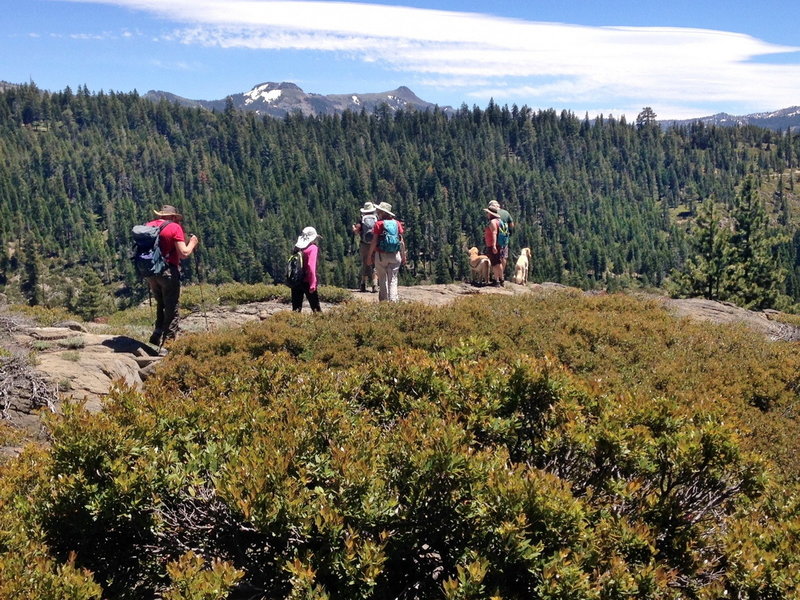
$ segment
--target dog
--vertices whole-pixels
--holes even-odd
[[[468,249],[470,267],[472,276],[472,283],[477,284],[488,284],[490,280],[491,267],[490,260],[486,255],[478,254],[479,250],[475,247]]]
[[[521,254],[517,260],[515,266],[515,271],[513,281],[517,284],[522,285],[527,284],[528,278],[529,263],[531,255],[530,248],[526,247],[521,250]]]

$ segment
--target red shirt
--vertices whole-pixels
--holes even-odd
[[[179,266],[180,262],[180,257],[176,247],[176,242],[180,241],[185,243],[185,235],[183,229],[179,223],[172,221],[163,228],[160,234],[159,241],[159,246],[164,257],[167,263],[174,266]],[[166,221],[163,219],[157,219],[146,224],[149,226],[159,226]]]

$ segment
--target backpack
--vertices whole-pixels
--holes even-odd
[[[509,242],[509,230],[508,223],[501,219],[498,219],[497,242],[497,248],[504,248],[508,246]]]
[[[383,252],[398,252],[400,249],[399,223],[395,220],[387,220],[383,222],[383,231],[378,242],[378,248]]]
[[[374,236],[373,231],[378,218],[373,214],[368,214],[361,217],[361,242],[368,244],[371,243]]]
[[[132,258],[136,272],[142,277],[149,277],[161,274],[168,267],[165,258],[160,249],[159,242],[161,231],[172,222],[168,220],[159,225],[137,225],[132,228],[133,243]]]
[[[292,254],[287,261],[285,273],[285,283],[292,288],[299,287],[304,281],[304,259],[302,251],[299,251]]]

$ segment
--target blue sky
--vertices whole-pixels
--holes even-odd
[[[33,81],[41,88],[54,91],[85,84],[91,92],[164,90],[193,99],[220,99],[267,81],[295,83],[306,91],[320,94],[380,92],[407,85],[423,99],[443,105],[485,107],[491,97],[499,104],[607,115],[635,117],[643,106],[651,106],[660,118],[694,118],[720,112],[747,114],[800,105],[800,53],[796,1],[664,0],[657,2],[625,0],[518,1],[380,0],[343,2],[260,0],[0,0],[0,79],[16,83]]]

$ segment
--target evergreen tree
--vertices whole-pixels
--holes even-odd
[[[754,178],[750,176],[745,179],[731,211],[732,231],[730,238],[731,252],[728,281],[728,295],[731,300],[744,307],[759,309],[771,307],[774,303],[787,271],[776,263],[774,250],[783,240],[777,236],[770,235],[768,217],[763,203],[758,197]]]
[[[637,129],[641,129],[650,126],[657,125],[656,119],[657,115],[652,108],[648,106],[649,107],[644,107],[642,111],[637,115],[636,121],[636,125]]]
[[[20,290],[27,303],[31,306],[36,306],[42,304],[44,300],[44,295],[42,287],[43,281],[43,266],[42,257],[40,253],[39,246],[31,241],[28,241],[20,244],[21,260],[22,272],[20,284]]]
[[[730,231],[723,225],[719,207],[709,198],[701,207],[693,224],[689,242],[691,254],[687,259],[682,271],[677,273],[675,279],[678,285],[680,294],[684,296],[697,296],[712,300],[719,300],[724,298],[728,290],[726,278],[731,258]]]
[[[108,302],[108,295],[105,290],[102,282],[96,271],[92,269],[86,269],[81,289],[74,301],[73,311],[84,319],[90,321],[94,319],[102,313],[104,305]]]

